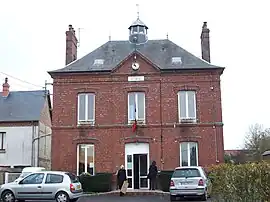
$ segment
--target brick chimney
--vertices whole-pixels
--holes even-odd
[[[76,60],[77,58],[77,45],[78,41],[76,37],[74,27],[73,29],[72,25],[69,25],[69,29],[70,30],[66,31],[66,65],[67,65],[72,62]]]
[[[210,39],[209,35],[210,31],[207,27],[207,22],[204,22],[202,27],[201,38],[201,45],[202,59],[210,63]]]
[[[10,85],[8,83],[8,78],[5,78],[5,83],[1,86],[3,86],[2,95],[4,97],[8,97],[9,93],[9,89]]]

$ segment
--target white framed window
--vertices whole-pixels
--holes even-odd
[[[182,64],[182,58],[180,57],[172,57],[172,64]]]
[[[6,134],[5,132],[0,132],[0,151],[3,150],[1,151],[5,150],[5,146]]]
[[[180,145],[180,166],[198,166],[198,143],[196,142],[181,142]]]
[[[94,163],[95,165],[94,150],[94,145],[92,144],[80,144],[78,145],[77,146],[77,176],[78,176],[83,173],[89,173],[90,175],[94,175],[95,173],[95,168]]]
[[[95,122],[95,94],[93,93],[84,93],[78,95],[78,123],[81,124],[89,124],[93,125]]]
[[[130,92],[132,93],[128,93],[128,119],[129,123],[130,123],[135,120],[141,122],[145,123],[145,93],[143,92]]]
[[[103,65],[104,63],[104,59],[95,59],[94,61],[94,65],[98,65],[96,66],[100,65]]]
[[[196,121],[196,91],[179,91],[178,94],[178,105],[179,121],[188,119],[191,120]]]

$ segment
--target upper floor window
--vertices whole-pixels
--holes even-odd
[[[136,120],[140,122],[145,122],[145,93],[143,92],[133,92],[128,94],[128,121],[130,122]]]
[[[6,134],[5,132],[0,132],[0,150],[5,150],[5,140],[6,136],[5,138]]]
[[[196,122],[196,92],[194,91],[180,91],[178,94],[178,107],[179,117],[179,121],[190,120],[194,122],[195,120]]]
[[[95,94],[93,93],[85,93],[83,94],[79,94],[78,97],[78,123],[81,124],[94,124],[95,120]]]

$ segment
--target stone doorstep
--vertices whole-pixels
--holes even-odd
[[[146,195],[163,196],[168,196],[170,195],[169,192],[165,192],[158,190],[128,190],[125,195],[128,196],[142,196]],[[84,196],[91,196],[108,195],[116,195],[118,196],[120,192],[120,190],[116,190],[114,191],[99,193],[85,193]]]

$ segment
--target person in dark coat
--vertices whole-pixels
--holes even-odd
[[[124,181],[125,181],[127,180],[126,171],[123,165],[121,165],[119,171],[118,169],[117,178],[118,186],[120,190],[120,196],[123,196],[124,194],[125,193],[121,192],[121,189],[123,185]]]
[[[149,168],[148,178],[150,181],[150,186],[149,190],[155,190],[156,188],[156,181],[158,170],[157,171],[156,161],[153,161]]]

